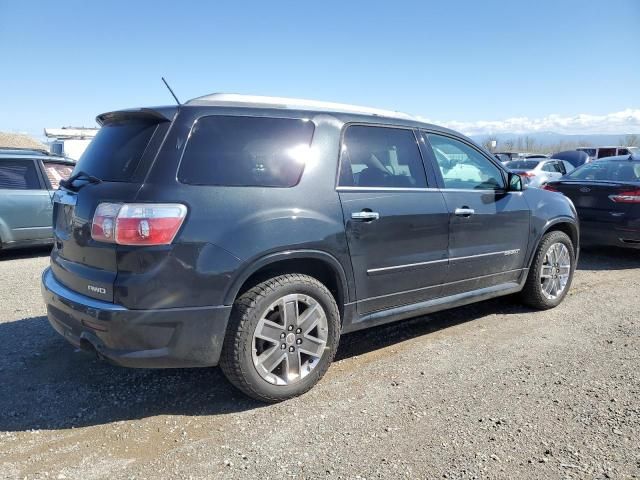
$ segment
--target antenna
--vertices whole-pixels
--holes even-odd
[[[161,77],[162,80],[169,91],[179,106],[181,105],[181,104],[174,92],[167,82],[164,77]]]

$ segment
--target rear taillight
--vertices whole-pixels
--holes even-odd
[[[147,204],[141,203],[135,204],[101,203],[96,209],[92,224],[91,235],[94,240],[102,242],[114,243],[124,245],[164,245],[172,242],[181,226],[187,213],[187,207],[181,204]]]
[[[523,172],[518,174],[522,177],[530,178],[536,176],[536,174],[532,172]]]
[[[555,192],[559,192],[560,191],[553,186],[548,184],[544,184],[543,186],[542,184],[542,189],[549,191]]]
[[[610,195],[609,197],[613,202],[618,203],[629,203],[633,204],[640,203],[640,189],[635,189],[637,190],[624,191],[614,195]]]

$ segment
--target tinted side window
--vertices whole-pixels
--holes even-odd
[[[286,187],[295,186],[299,181],[310,153],[310,147],[315,125],[309,120],[261,117],[219,116],[202,117],[195,123],[185,149],[178,173],[178,179],[183,183],[198,185]]]
[[[23,190],[40,189],[41,187],[34,162],[31,160],[0,160],[0,189],[10,189]]]
[[[402,188],[419,188],[427,186],[426,176],[419,149],[412,130],[396,128],[352,125],[345,131],[341,153],[339,186]]]
[[[433,134],[426,134],[431,146],[443,178],[445,188],[462,189],[501,190],[505,187],[501,170],[477,150],[462,142],[449,137]]]

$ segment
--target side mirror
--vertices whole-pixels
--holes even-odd
[[[509,186],[508,190],[517,192],[522,191],[526,188],[522,179],[520,175],[510,172],[509,172],[508,176]]]

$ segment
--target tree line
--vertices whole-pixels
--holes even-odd
[[[547,153],[552,153],[584,147],[597,147],[592,142],[584,141],[563,141],[552,143],[541,143],[534,138],[527,135],[518,137],[514,139],[500,140],[495,136],[490,135],[482,141],[482,145],[488,150],[492,152],[498,152],[502,151],[507,152]],[[617,146],[636,147],[640,147],[640,135],[636,134],[631,134],[620,137]]]

